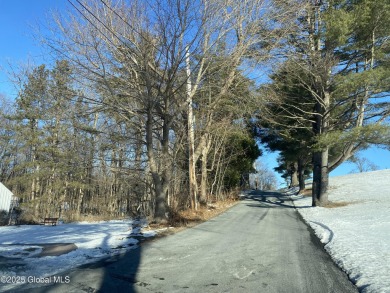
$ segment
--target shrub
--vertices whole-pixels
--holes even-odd
[[[0,226],[4,226],[8,224],[8,213],[4,210],[0,210]]]

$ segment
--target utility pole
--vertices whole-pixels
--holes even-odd
[[[187,80],[186,84],[187,88],[187,93],[188,113],[187,111],[188,119],[187,129],[188,131],[188,142],[189,164],[189,190],[191,202],[191,208],[197,210],[197,187],[195,166],[194,153],[194,122],[192,96],[191,71],[190,66],[190,62],[189,47],[187,44],[186,49],[186,70]]]

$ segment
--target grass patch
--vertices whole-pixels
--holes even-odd
[[[300,195],[304,196],[305,197],[311,197],[312,195],[312,188],[305,188],[305,189],[300,191],[299,194]]]
[[[238,200],[234,199],[225,199],[227,200],[217,202],[206,206],[199,206],[197,210],[188,209],[180,211],[171,210],[169,213],[170,215],[167,224],[159,224],[153,223],[149,224],[149,228],[155,230],[161,229],[168,228],[169,231],[162,232],[162,234],[171,234],[178,230],[182,230],[184,228],[192,227],[208,220],[224,212],[239,202]],[[157,233],[160,234],[160,232]]]
[[[156,239],[174,234],[187,228],[193,227],[210,219],[219,215],[238,203],[240,201],[236,199],[228,199],[204,206],[199,206],[198,210],[189,209],[181,211],[170,211],[170,216],[167,224],[163,224],[151,223],[146,227],[141,230],[153,230],[158,233],[153,237],[145,238],[145,241],[152,241]]]
[[[182,226],[191,227],[198,224],[206,221],[222,213],[239,202],[237,200],[227,199],[228,200],[218,202],[213,204],[210,204],[206,206],[200,206],[197,210],[193,210],[189,209],[187,210],[181,211],[176,214],[176,218],[171,219],[171,226]]]
[[[347,206],[350,204],[352,204],[352,202],[343,202],[345,201],[335,202],[330,201],[323,207],[328,208],[337,208]],[[305,197],[311,197],[312,195],[312,188],[307,188],[299,192],[299,195],[301,195]],[[332,189],[332,187],[329,188]]]
[[[352,203],[350,202],[333,202],[330,201],[323,207],[328,208],[335,208],[347,206]]]

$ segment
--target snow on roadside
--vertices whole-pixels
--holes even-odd
[[[114,221],[90,223],[84,222],[58,225],[54,226],[27,225],[17,226],[0,227],[0,257],[5,257],[16,260],[15,266],[12,266],[12,261],[8,261],[7,266],[0,267],[0,275],[5,276],[35,276],[44,277],[60,273],[80,265],[95,261],[107,256],[111,256],[122,253],[130,249],[137,247],[138,240],[131,237],[135,234],[139,234],[142,224],[129,220],[123,220],[119,221]],[[53,243],[74,243],[77,247],[77,249],[66,254],[55,256],[36,257],[43,249],[37,244],[51,244]],[[142,231],[142,237],[150,237],[155,235],[156,231]],[[18,267],[19,259],[23,260],[25,266]]]
[[[390,268],[390,169],[378,171],[355,174],[330,178],[330,185],[329,200],[336,203],[346,203],[348,205],[334,208],[309,207],[311,203],[311,197],[292,196],[295,205],[305,220],[313,229],[322,242],[326,243],[325,248],[334,260],[349,276],[356,284],[360,291],[365,293],[372,292],[390,292],[390,280],[389,276]]]

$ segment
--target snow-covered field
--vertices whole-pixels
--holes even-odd
[[[356,174],[330,178],[330,185],[329,200],[336,203],[345,202],[347,206],[332,208],[303,208],[311,205],[311,198],[304,198],[297,196],[293,196],[296,207],[306,221],[313,229],[322,242],[326,243],[325,248],[335,261],[349,276],[356,284],[361,292],[390,292],[390,169]]]
[[[143,224],[129,220],[124,220],[120,221],[116,221],[89,223],[83,222],[53,226],[27,225],[18,226],[0,227],[0,277],[13,276],[17,277],[26,276],[36,276],[41,278],[62,272],[80,265],[96,261],[105,257],[122,253],[137,246],[138,241],[136,237],[147,237],[154,236],[156,232],[142,229]],[[38,257],[43,248],[37,244],[51,244],[54,243],[74,243],[77,247],[77,249],[66,254],[55,256],[50,256]],[[5,284],[8,281],[1,280],[0,287],[0,291],[9,289],[13,286]],[[7,257],[1,263],[1,257]]]

